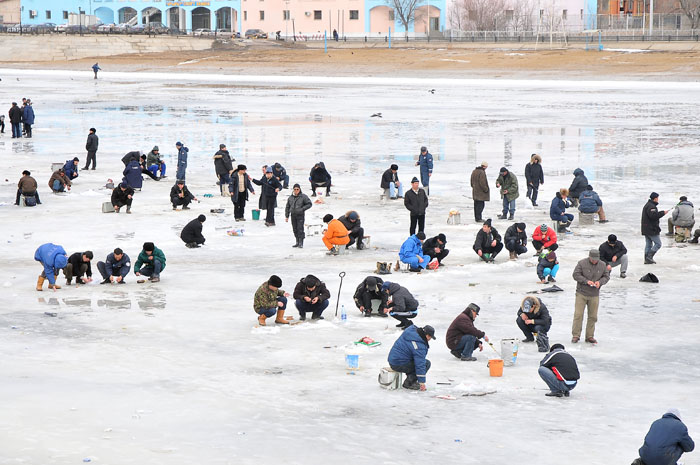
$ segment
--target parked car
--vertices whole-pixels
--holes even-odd
[[[245,38],[248,39],[266,39],[268,38],[268,34],[264,32],[260,29],[248,29],[245,33]]]
[[[215,35],[215,32],[210,29],[206,28],[204,28],[194,29],[193,34],[195,36],[208,36]]]
[[[145,25],[145,32],[151,34],[165,34],[169,33],[170,30],[160,22],[151,22]]]
[[[66,23],[65,24],[61,24],[56,26],[55,28],[55,32],[65,32],[65,29],[70,25]]]
[[[104,33],[104,34],[113,32],[115,27],[116,27],[115,24],[111,23],[113,24],[102,24],[98,26],[96,32],[100,33]]]
[[[29,31],[33,33],[43,33],[52,32],[56,29],[56,24],[52,23],[41,23],[43,24],[38,24],[30,25],[29,27]]]
[[[16,24],[14,24],[7,27],[7,32],[13,33],[17,33],[21,31],[20,30],[21,25],[18,23]]]
[[[135,25],[128,28],[126,32],[130,34],[143,34],[145,31],[145,26],[143,25]]]

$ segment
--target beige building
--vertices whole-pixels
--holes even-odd
[[[0,24],[15,24],[19,23],[20,19],[20,0],[0,0]]]

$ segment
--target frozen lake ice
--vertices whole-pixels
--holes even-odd
[[[9,124],[0,142],[5,169],[0,188],[2,239],[0,247],[0,339],[4,352],[0,433],[0,463],[63,464],[91,462],[110,464],[191,464],[460,463],[618,464],[632,462],[651,422],[671,407],[679,407],[692,437],[699,431],[697,354],[700,349],[700,294],[694,288],[699,250],[666,239],[653,268],[642,266],[644,238],[639,233],[640,211],[651,190],[661,193],[661,208],[672,208],[681,194],[697,202],[700,85],[696,83],[450,80],[102,73],[96,82],[88,72],[0,70],[5,103],[32,97],[36,116],[33,139],[10,140]],[[569,399],[550,399],[536,369],[541,356],[532,344],[520,349],[517,365],[505,368],[503,378],[490,378],[485,363],[496,355],[487,346],[474,363],[457,362],[443,343],[447,326],[472,300],[483,307],[476,325],[495,340],[522,336],[514,323],[518,305],[527,292],[538,289],[531,253],[512,263],[502,253],[494,266],[479,262],[471,247],[479,226],[473,220],[469,173],[484,159],[493,194],[485,212],[502,235],[511,222],[495,220],[501,205],[494,185],[499,166],[510,166],[522,184],[516,219],[527,223],[528,231],[548,219],[549,202],[559,187],[569,187],[574,169],[581,166],[603,200],[610,223],[577,228],[560,242],[558,283],[566,292],[542,296],[554,318],[550,342],[563,342],[578,361],[582,379]],[[430,236],[445,232],[451,252],[443,269],[419,275],[396,273],[387,278],[410,289],[421,303],[417,325],[433,324],[438,340],[431,343],[428,392],[383,391],[375,380],[398,333],[393,319],[361,318],[351,299],[355,286],[382,261],[393,261],[408,232],[408,214],[401,203],[378,203],[380,174],[394,161],[405,184],[418,172],[413,163],[422,144],[436,157],[425,231]],[[280,161],[308,193],[307,173],[315,161],[323,160],[334,178],[334,195],[307,212],[307,223],[319,223],[324,214],[358,210],[373,248],[328,258],[319,237],[308,237],[303,250],[292,249],[291,227],[282,220],[288,190],[279,195],[275,229],[249,219],[259,196],[250,198],[244,237],[227,237],[225,228],[234,225],[230,201],[217,195],[212,158],[220,142],[257,177],[262,164]],[[69,253],[91,249],[97,262],[118,246],[135,259],[144,241],[154,241],[167,255],[167,266],[158,285],[137,285],[132,273],[126,286],[91,285],[38,293],[33,288],[41,266],[32,259],[36,248],[47,241],[63,245]],[[596,347],[569,344],[575,284],[570,277],[576,262],[612,233],[625,243],[631,256],[628,279],[622,281],[616,268],[601,295]],[[299,279],[310,272],[325,281],[333,297],[324,322],[288,327],[257,328],[251,300],[257,287],[273,273],[281,277],[289,293]],[[154,144],[166,155],[171,177],[158,183],[146,179],[129,215],[102,215],[99,205],[110,197],[104,182],[121,178],[121,157],[130,150],[149,151]],[[69,196],[52,196],[47,186],[51,163],[84,156],[85,137],[93,125],[101,139],[96,171],[82,172]],[[172,212],[168,200],[178,139],[189,147],[188,185],[201,201],[188,212]],[[538,209],[525,204],[523,170],[532,152],[542,154],[545,177]],[[13,206],[17,180],[25,168],[37,179],[44,205],[32,209]],[[181,227],[204,212],[206,247],[188,250],[178,237]],[[346,346],[366,335],[383,343],[360,354],[360,371],[347,375],[344,360]],[[340,271],[346,271],[340,301],[350,313],[346,324],[333,319]],[[461,210],[462,226],[445,225],[451,208]],[[637,282],[649,270],[660,276],[658,285]],[[462,392],[497,390],[486,397],[461,397]],[[695,453],[683,457],[685,464],[700,463]],[[221,207],[227,212],[214,216],[208,210]]]

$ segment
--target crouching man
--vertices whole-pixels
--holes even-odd
[[[49,243],[47,243],[40,246],[35,252],[34,259],[42,264],[43,270],[41,274],[38,278],[36,289],[38,291],[42,291],[44,281],[48,279],[49,283],[49,289],[56,290],[62,288],[55,283],[60,270],[64,268],[67,264],[67,254],[62,246]]]
[[[107,256],[105,262],[101,261],[97,263],[97,267],[103,279],[103,281],[99,284],[104,284],[116,282],[120,284],[125,284],[125,278],[131,269],[131,265],[129,256],[123,252],[121,248],[115,248],[113,252]]]
[[[77,251],[68,258],[68,262],[63,270],[66,281],[66,285],[71,285],[74,276],[77,284],[86,284],[92,281],[91,261],[93,258],[93,251],[86,251],[82,253]]]
[[[565,347],[561,344],[554,344],[549,352],[540,363],[538,373],[551,390],[545,396],[556,397],[569,397],[570,391],[574,389],[580,376],[578,368],[575,359],[570,354],[565,351]]]
[[[143,248],[138,257],[135,266],[135,275],[139,276],[142,274],[149,277],[149,281],[153,283],[160,281],[160,274],[164,269],[166,265],[166,258],[162,250],[158,248],[151,242],[146,242],[143,244]]]
[[[403,383],[403,388],[413,390],[426,391],[426,375],[431,366],[430,361],[426,359],[429,348],[429,341],[435,339],[435,332],[433,326],[427,325],[422,328],[411,325],[401,335],[393,345],[388,357],[388,361],[390,366],[394,371],[404,373],[407,375]]]
[[[111,197],[111,202],[114,209],[117,214],[122,206],[126,206],[126,213],[130,214],[133,198],[134,192],[133,188],[129,187],[127,183],[123,181],[118,186],[114,188]]]
[[[462,361],[477,361],[476,357],[472,356],[474,350],[478,348],[481,352],[483,349],[483,344],[479,339],[483,338],[487,343],[489,339],[484,332],[477,329],[474,325],[474,321],[479,315],[480,308],[477,304],[471,303],[461,314],[457,316],[448,329],[446,336],[446,343],[452,355],[458,358]]]
[[[385,302],[381,290],[384,281],[380,278],[372,276],[368,276],[357,287],[353,298],[355,303],[359,310],[363,313],[365,317],[370,317],[372,310],[372,301],[379,301],[378,311],[378,316],[385,317],[389,316],[384,312],[385,306]]]
[[[635,460],[632,465],[675,465],[684,452],[690,452],[694,450],[694,442],[689,435],[687,427],[681,420],[679,409],[671,408],[659,419],[653,422],[645,438],[643,446],[639,450],[640,458]]]
[[[523,301],[518,311],[518,316],[516,320],[518,326],[526,338],[521,341],[526,343],[535,341],[533,332],[537,334],[537,344],[539,352],[549,352],[549,340],[547,334],[551,326],[551,317],[546,306],[539,298],[532,296],[527,296]]]
[[[308,275],[298,282],[295,288],[293,295],[295,303],[300,315],[300,320],[306,320],[306,312],[312,312],[312,320],[324,319],[321,313],[329,306],[330,293],[327,289],[325,283],[321,282],[318,278],[313,275]]]
[[[262,326],[266,326],[266,319],[276,315],[275,323],[280,324],[289,324],[289,321],[284,316],[287,304],[288,293],[281,289],[282,283],[281,278],[276,275],[272,275],[266,282],[262,283],[255,293],[254,300],[254,309],[258,316],[258,323]]]
[[[387,282],[383,283],[381,290],[386,296],[386,309],[383,311],[400,322],[396,327],[404,329],[414,324],[409,320],[416,317],[419,303],[408,290],[397,283]]]

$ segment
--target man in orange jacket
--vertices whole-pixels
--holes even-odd
[[[348,244],[350,240],[348,231],[344,225],[337,219],[333,219],[333,215],[329,214],[326,214],[323,219],[324,223],[329,224],[322,239],[325,245],[329,250],[331,255],[338,255],[339,249],[337,246]]]

